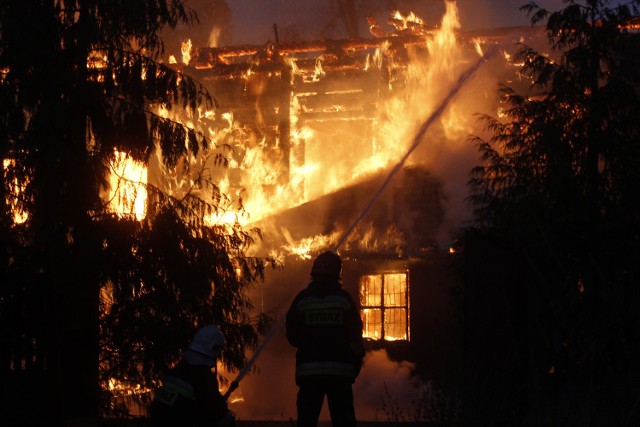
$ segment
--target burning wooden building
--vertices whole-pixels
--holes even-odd
[[[267,274],[267,281],[254,294],[255,308],[281,316],[296,292],[306,285],[313,256],[322,250],[333,248],[349,227],[358,223],[338,249],[344,259],[343,284],[360,303],[369,353],[356,393],[360,415],[369,419],[385,416],[377,411],[386,386],[403,379],[408,401],[414,401],[418,384],[458,388],[462,378],[462,335],[456,296],[455,255],[450,233],[464,216],[455,192],[466,182],[469,165],[468,149],[459,146],[472,130],[472,114],[496,107],[495,87],[476,85],[429,132],[431,146],[422,150],[389,181],[389,172],[404,154],[417,129],[455,81],[456,76],[488,46],[513,36],[512,32],[489,34],[462,34],[446,15],[439,29],[397,17],[390,21],[395,30],[388,34],[371,22],[371,38],[279,43],[278,38],[263,45],[192,48],[187,43],[182,62],[172,66],[202,82],[217,99],[217,108],[205,117],[218,144],[230,147],[230,167],[218,177],[228,192],[243,199],[247,222],[262,228],[265,238],[259,250],[283,261],[285,268]],[[256,370],[240,386],[234,409],[244,419],[286,418],[295,414],[294,351],[279,333],[256,364]],[[274,382],[286,398],[263,400],[264,393],[273,393]],[[500,80],[507,71],[503,66],[492,68],[492,82]]]

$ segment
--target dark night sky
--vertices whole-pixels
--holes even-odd
[[[273,25],[277,25],[281,41],[303,40],[338,39],[348,38],[344,23],[339,19],[335,19],[336,0],[225,0],[232,13],[229,18],[216,14],[216,9],[210,10],[215,0],[187,0],[187,5],[196,11],[201,19],[200,23],[188,28],[181,24],[176,31],[165,30],[163,37],[167,43],[169,53],[180,53],[180,41],[191,37],[195,47],[250,44],[259,45],[275,40]],[[531,0],[457,0],[458,10],[462,31],[468,31],[502,27],[523,26],[530,25],[529,17],[518,9]],[[385,30],[393,30],[386,23],[392,10],[397,9],[406,16],[412,12],[425,21],[427,25],[436,25],[440,23],[445,9],[445,0],[368,0],[358,1],[359,13],[363,15],[358,23],[360,37],[370,37],[367,27],[366,15],[372,14]],[[562,0],[535,0],[538,5],[552,11],[559,10],[564,6]],[[220,18],[226,26],[223,30],[224,36],[217,42],[212,42],[211,32],[220,25]],[[611,4],[617,4],[626,0],[611,0]],[[364,13],[362,4],[368,10]]]
[[[234,27],[234,40],[236,44],[249,43],[260,44],[273,37],[272,26],[275,22],[280,28],[294,27],[310,39],[314,39],[328,22],[327,7],[334,2],[327,0],[229,0]],[[529,0],[457,0],[463,30],[523,25],[529,25],[529,18],[518,8]],[[444,11],[444,0],[409,0],[394,2],[403,13],[412,11],[428,23],[438,23]],[[561,0],[537,0],[538,4],[554,11],[562,5]],[[345,35],[337,22],[336,31],[338,37]],[[365,21],[360,26],[362,34],[366,36]]]

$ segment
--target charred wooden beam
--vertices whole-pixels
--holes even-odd
[[[373,120],[372,111],[367,111],[362,108],[356,109],[334,111],[308,112],[300,113],[299,118],[302,121],[306,123],[316,121],[316,122],[337,121],[369,121]]]
[[[378,97],[375,91],[362,92],[361,90],[356,92],[349,92],[325,94],[318,94],[298,97],[298,103],[302,111],[308,112],[317,111],[327,111],[348,110],[356,108],[363,108],[364,105],[371,104],[376,104]]]
[[[199,68],[213,68],[215,64],[228,64],[240,60],[244,57],[251,57],[266,49],[274,49],[281,54],[296,56],[296,54],[328,52],[340,56],[355,52],[378,49],[385,43],[396,45],[401,44],[406,46],[410,45],[425,44],[425,36],[411,35],[393,36],[375,38],[365,38],[292,42],[275,44],[268,44],[264,46],[250,45],[245,45],[225,47],[207,47],[197,49],[195,66]]]
[[[337,92],[349,90],[350,91],[366,91],[371,90],[377,87],[380,76],[380,72],[375,69],[365,71],[361,70],[343,70],[340,72],[327,72],[317,80],[309,81],[305,81],[296,77],[294,80],[292,91],[297,94],[302,93],[318,93]]]

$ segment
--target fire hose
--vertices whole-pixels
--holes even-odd
[[[230,396],[232,392],[236,390],[239,385],[239,383],[248,372],[251,368],[262,351],[266,345],[281,328],[284,316],[280,316],[280,317],[274,326],[265,338],[256,349],[250,360],[248,362],[241,370],[235,379],[231,382],[229,387],[224,395],[225,401]]]
[[[445,98],[443,98],[434,111],[421,126],[415,136],[411,145],[407,151],[403,156],[396,164],[378,190],[373,195],[365,207],[356,219],[351,225],[342,235],[334,247],[332,248],[333,252],[337,252],[340,247],[377,200],[391,180],[402,167],[408,158],[417,147],[421,143],[426,132],[429,128],[442,114],[448,105],[464,85],[467,80],[486,62],[496,53],[498,49],[494,48],[480,57],[477,61],[470,66],[462,73]],[[231,394],[238,387],[240,382],[253,365],[266,345],[282,327],[285,316],[283,314],[278,320],[269,333],[258,347],[251,358],[239,373],[235,380],[231,382],[230,386],[224,396],[226,400]]]

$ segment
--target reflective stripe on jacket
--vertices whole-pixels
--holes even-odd
[[[170,375],[166,377],[162,387],[155,392],[154,399],[166,405],[173,407],[180,396],[190,400],[195,400],[196,398],[194,388],[192,384],[177,377]]]
[[[300,299],[297,304],[297,308],[303,315],[305,325],[344,325],[344,312],[350,308],[349,302],[344,296],[336,295],[331,295],[322,298],[316,297],[309,297]]]

